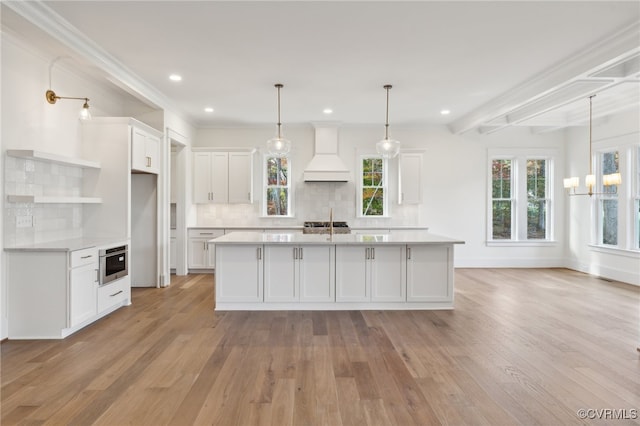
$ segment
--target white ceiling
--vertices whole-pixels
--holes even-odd
[[[489,132],[507,125],[534,125],[552,129],[585,121],[589,94],[598,93],[593,109],[600,114],[639,106],[640,2],[550,1],[392,2],[302,1],[227,1],[57,1],[44,4],[55,21],[67,21],[106,52],[105,58],[126,66],[126,72],[141,79],[199,126],[253,125],[276,122],[276,83],[282,83],[282,119],[284,124],[330,120],[350,124],[384,124],[385,102],[384,84],[394,84],[390,94],[390,120],[392,125],[448,124],[453,131],[462,132],[474,128]],[[18,27],[17,31],[26,33],[12,13],[3,13],[3,27]],[[624,64],[595,76],[594,71],[613,62]],[[168,80],[170,73],[180,73],[184,79],[177,84]],[[96,57],[92,65],[99,68],[105,59]],[[216,112],[207,115],[203,107],[212,106]],[[327,106],[335,111],[331,116],[322,113]],[[440,109],[451,109],[451,115],[441,116]],[[107,71],[111,80],[118,80],[111,69]]]

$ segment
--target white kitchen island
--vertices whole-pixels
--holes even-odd
[[[215,244],[216,268],[215,276],[216,310],[292,310],[411,309],[453,309],[454,276],[453,271],[454,245],[465,242],[423,231],[414,231],[377,235],[349,234],[327,235],[323,234],[235,232],[213,239],[210,243]]]

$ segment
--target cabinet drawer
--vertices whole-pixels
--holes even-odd
[[[110,284],[98,288],[98,311],[99,313],[115,305],[119,304],[127,298],[128,292],[127,290],[128,280],[124,279],[120,279]]]
[[[70,267],[73,268],[84,265],[98,262],[98,248],[86,248],[88,249],[77,250],[71,252],[70,261]]]
[[[224,229],[188,229],[188,238],[204,238],[211,239],[219,237],[224,235]]]

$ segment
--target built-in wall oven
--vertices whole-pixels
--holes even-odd
[[[99,250],[100,266],[100,285],[104,285],[128,275],[128,245],[124,245]]]

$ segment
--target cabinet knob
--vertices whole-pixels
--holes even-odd
[[[301,248],[303,247],[299,248],[299,259],[301,259],[302,261],[303,257],[303,248]]]
[[[407,247],[407,259],[411,260],[409,259],[411,259],[411,248],[409,247]]]

